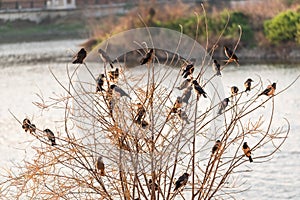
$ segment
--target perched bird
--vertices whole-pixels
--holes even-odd
[[[105,64],[108,63],[110,64],[111,68],[114,68],[113,63],[113,62],[110,58],[105,51],[100,48],[99,47],[98,52],[100,56],[100,57]]]
[[[194,70],[194,65],[195,64],[191,63],[187,65],[186,65],[184,69],[183,70],[182,75],[185,79],[186,78],[191,75],[193,74]]]
[[[221,141],[219,140],[218,139],[212,149],[212,156],[214,154],[220,149],[221,145]]]
[[[108,101],[108,106],[109,112],[112,116],[113,112],[115,106],[116,100],[114,98],[110,98]]]
[[[81,48],[79,52],[74,56],[75,58],[75,60],[71,63],[75,64],[80,63],[78,64],[82,64],[84,59],[86,58],[87,54],[86,50],[83,48]]]
[[[186,184],[188,181],[189,175],[188,173],[184,173],[183,175],[179,177],[177,181],[175,182],[175,186],[174,191],[178,190],[179,188],[185,185],[186,185]]]
[[[104,91],[103,87],[105,78],[105,75],[104,74],[100,74],[96,80],[96,92],[103,91]]]
[[[119,69],[117,68],[116,67],[115,71],[109,71],[108,74],[109,79],[114,81],[118,79],[119,75]]]
[[[231,89],[231,95],[232,97],[236,95],[237,95],[237,94],[239,91],[238,87],[234,86],[232,86]]]
[[[227,62],[230,63],[230,62],[234,62],[238,65],[239,65],[239,61],[237,55],[236,57],[236,53],[235,55],[232,50],[225,46],[224,47],[224,52],[227,58],[228,58]]]
[[[26,133],[30,128],[31,123],[29,119],[25,118],[23,121],[22,127],[25,131]]]
[[[184,90],[182,97],[182,102],[186,103],[187,105],[191,96],[192,87],[190,86]]]
[[[149,123],[145,120],[141,120],[137,119],[136,121],[135,119],[135,123],[140,124],[138,125],[142,125],[140,126],[145,129],[146,128],[148,127]]]
[[[182,97],[178,96],[176,99],[175,103],[174,103],[173,107],[177,109],[182,107],[182,102],[183,104]]]
[[[251,82],[252,82],[254,81],[250,78],[248,78],[244,83],[245,88],[245,92],[252,90],[251,89]]]
[[[142,129],[143,127],[144,129],[148,127],[149,123],[147,121],[143,120],[141,122]]]
[[[146,54],[140,61],[140,65],[143,65],[148,63],[152,60],[153,56],[153,51],[155,50],[151,49],[146,53]]]
[[[220,102],[219,107],[218,113],[219,115],[222,114],[222,113],[228,105],[229,99],[230,98],[226,98],[224,99]]]
[[[178,109],[177,112],[178,115],[181,120],[186,122],[187,124],[191,123],[188,121],[188,116],[185,111],[181,110],[183,109]]]
[[[221,76],[221,71],[220,73],[221,67],[217,60],[212,61],[215,63],[212,64],[213,70],[217,73],[214,75]]]
[[[182,102],[183,104],[182,97],[177,97],[177,98],[170,112],[171,113],[177,113],[177,110],[182,107]]]
[[[137,103],[137,113],[136,118],[135,116],[136,121],[141,122],[144,117],[146,113],[146,111],[144,107],[141,103]]]
[[[272,83],[274,84],[268,86],[263,92],[258,95],[259,96],[264,95],[269,96],[274,95],[276,88],[276,83]]]
[[[30,134],[31,133],[35,133],[36,129],[36,128],[35,124],[31,124],[29,127]]]
[[[157,183],[154,183],[154,185],[152,179],[149,179],[148,182],[149,189],[152,190],[152,186],[154,190],[157,191],[159,188]]]
[[[249,159],[250,162],[253,162],[253,160],[251,156],[251,153],[250,148],[247,144],[247,142],[244,142],[243,147],[242,145],[242,149],[244,153]]]
[[[51,142],[52,147],[53,146],[56,145],[54,133],[49,129],[46,129],[42,132],[46,133],[46,134],[48,138]]]
[[[182,90],[186,88],[190,85],[191,81],[191,79],[185,79],[177,88],[176,86],[177,89]]]
[[[105,168],[104,163],[102,157],[103,156],[99,156],[97,160],[95,165],[97,170],[100,171],[100,175],[103,176],[105,175]]]
[[[122,97],[125,96],[131,99],[131,97],[122,89],[116,85],[114,84],[113,83],[110,87],[111,90],[117,93]]]
[[[193,80],[193,83],[192,81],[194,88],[195,93],[196,91],[197,97],[203,95],[204,98],[207,98],[206,93],[196,80]]]

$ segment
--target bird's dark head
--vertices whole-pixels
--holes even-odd
[[[151,183],[152,183],[152,179],[149,179],[148,182]]]
[[[213,63],[214,62],[216,64],[218,64],[217,60],[214,59]]]
[[[275,90],[276,88],[276,83],[273,83],[272,86]]]
[[[255,82],[250,78],[249,79],[248,77],[247,82]]]
[[[229,102],[229,98],[225,98],[224,101],[228,103]]]
[[[215,142],[219,143],[222,141],[218,140]]]
[[[185,173],[184,172],[184,176],[189,176],[191,174]]]
[[[246,141],[245,143],[244,141],[243,147],[246,148],[248,146]]]
[[[110,84],[110,89],[113,89],[117,86],[113,84],[111,86]]]
[[[228,50],[228,47],[226,46],[224,46],[224,50]]]
[[[154,49],[152,47],[149,51],[149,53],[153,53]]]
[[[86,52],[86,51],[83,47],[82,49],[81,47],[80,52]]]
[[[193,80],[192,83],[194,84],[198,84],[196,80]]]
[[[23,120],[23,125],[24,123],[27,124],[31,124],[30,120],[26,118]]]
[[[51,130],[47,128],[47,130],[46,128],[43,132],[49,133],[50,131],[51,133]]]

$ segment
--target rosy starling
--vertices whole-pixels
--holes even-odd
[[[232,50],[225,46],[224,47],[224,52],[227,58],[228,58],[227,62],[230,63],[230,62],[234,62],[238,65],[239,65],[239,61],[237,55],[236,57],[236,53],[235,55]]]
[[[114,68],[113,64],[112,66],[113,62],[110,58],[105,51],[99,48],[98,51],[98,52],[100,56],[100,57],[105,64],[108,63],[110,64],[111,68]]]
[[[139,118],[138,118],[135,120],[133,121],[138,124],[144,129],[148,127],[149,123],[145,120],[143,120]]]
[[[218,139],[212,149],[212,156],[214,154],[220,149],[221,145],[221,141],[219,140]]]
[[[179,188],[187,184],[189,176],[189,175],[188,173],[184,173],[183,175],[179,177],[177,181],[175,182],[175,186],[174,191],[178,190]]]
[[[103,88],[105,76],[104,74],[100,74],[96,80],[96,92],[103,91],[105,90]]]
[[[268,86],[263,92],[258,95],[258,96],[265,95],[269,96],[274,95],[276,88],[276,83],[272,83],[274,84]]]
[[[206,93],[196,80],[192,80],[194,81],[192,82],[194,87],[194,90],[198,97],[199,96],[203,95],[204,98],[207,98]]]
[[[232,86],[231,89],[231,95],[232,97],[238,94],[239,90],[238,87],[234,86]]]
[[[119,76],[119,69],[117,68],[116,67],[115,71],[109,71],[108,74],[109,79],[113,81],[117,80]]]
[[[226,98],[224,99],[220,102],[219,107],[218,113],[219,115],[222,114],[222,113],[228,105],[229,99],[230,98]]]
[[[248,78],[244,83],[245,88],[245,92],[252,90],[251,89],[251,82],[252,82],[254,81],[250,78]]]
[[[220,65],[217,61],[217,60],[212,61],[215,63],[212,64],[213,70],[217,73],[214,75],[221,76],[221,71],[220,73],[221,67]]]
[[[187,77],[192,75],[194,71],[194,65],[195,64],[191,63],[187,65],[186,66],[184,69],[182,73],[182,75],[184,78],[188,78]]]
[[[253,160],[251,156],[251,153],[250,148],[247,144],[247,142],[244,142],[243,147],[242,145],[242,149],[244,153],[249,159],[250,162],[253,162]]]
[[[146,53],[146,54],[140,61],[140,65],[143,65],[148,63],[151,62],[151,61],[153,57],[153,51],[155,50],[151,49]]]
[[[131,97],[122,89],[116,85],[114,84],[113,83],[110,87],[111,90],[115,92],[120,94],[121,97],[125,96],[131,99]]]
[[[187,104],[188,104],[189,100],[191,96],[192,87],[190,86],[184,90],[182,97],[182,101]]]
[[[51,142],[52,147],[53,146],[56,145],[54,133],[49,129],[46,129],[42,132],[46,133],[46,134],[48,138]]]
[[[29,127],[30,134],[31,133],[35,133],[36,129],[36,128],[35,124],[31,124]]]
[[[146,113],[146,111],[144,107],[141,103],[137,103],[137,114],[135,118],[138,123],[140,123],[144,117]]]
[[[177,113],[177,110],[182,107],[182,102],[183,104],[182,97],[177,97],[177,98],[170,112],[171,113]]]
[[[191,79],[185,79],[177,88],[176,86],[177,89],[182,90],[186,88],[190,85],[191,81]]]
[[[152,190],[152,186],[154,190],[157,191],[158,189],[159,188],[157,183],[154,183],[154,185],[152,179],[149,179],[148,182],[149,189]]]
[[[75,60],[71,63],[75,64],[80,63],[78,64],[82,64],[84,59],[86,58],[87,54],[86,50],[83,48],[82,47],[75,57]]]
[[[105,175],[105,168],[104,163],[102,157],[103,156],[99,156],[96,162],[96,166],[95,164],[97,170],[100,171],[100,175],[103,176]]]
[[[31,123],[29,119],[25,118],[23,121],[22,127],[25,131],[26,133],[30,128]]]

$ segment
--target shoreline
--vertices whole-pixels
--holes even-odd
[[[236,50],[236,54],[238,55],[241,65],[248,64],[292,64],[300,64],[300,48],[288,48],[276,47],[272,49],[265,49],[258,47],[254,47],[256,48],[248,49],[245,48]],[[52,52],[48,53],[42,52],[35,54],[38,52],[14,53],[9,53],[5,52],[0,54],[0,66],[5,67],[11,65],[15,65],[21,63],[34,63],[57,62],[66,62],[70,57],[66,53],[62,51],[62,47],[59,47],[59,50],[52,49]],[[32,48],[39,43],[58,43],[66,41],[73,41],[77,43],[72,46],[90,48],[89,43],[90,40],[82,37],[75,37],[71,39],[68,37],[60,37],[52,36],[47,38],[47,35],[41,35],[38,37],[30,37],[30,39],[25,41],[23,40],[8,40],[9,42],[2,43],[0,38],[0,49],[4,50],[9,48],[13,48],[19,44],[34,44]],[[220,61],[224,60],[225,56],[221,48],[218,49],[213,56],[213,59],[216,59]],[[64,49],[68,49],[67,45]],[[54,46],[49,48],[55,48]],[[71,36],[66,34],[65,34],[67,36]]]

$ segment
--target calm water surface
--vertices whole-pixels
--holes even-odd
[[[1,93],[0,122],[1,131],[0,136],[0,167],[7,168],[12,165],[12,162],[17,163],[25,156],[30,157],[30,148],[24,146],[24,142],[34,139],[29,134],[25,134],[18,123],[7,110],[11,110],[20,120],[26,117],[33,118],[36,124],[41,124],[43,129],[49,127],[54,129],[63,131],[63,127],[61,127],[54,121],[61,113],[53,113],[42,112],[31,103],[40,100],[36,93],[41,95],[46,99],[65,92],[60,88],[49,71],[49,67],[63,83],[67,81],[66,72],[66,63],[59,63],[55,61],[51,61],[46,63],[28,63],[16,62],[12,66],[0,65],[0,86],[2,89]],[[275,107],[276,115],[275,122],[279,125],[284,122],[283,118],[287,118],[291,125],[291,129],[288,139],[279,152],[270,161],[263,163],[254,163],[248,166],[253,171],[244,175],[244,179],[247,180],[247,186],[252,187],[238,198],[241,199],[300,199],[300,120],[300,96],[299,91],[300,81],[297,81],[292,87],[283,94],[278,96],[275,100]],[[226,68],[223,72],[222,80],[225,92],[234,84],[243,89],[243,83],[248,77],[252,77],[255,81],[259,81],[258,75],[261,77],[265,86],[271,82],[277,82],[279,91],[285,87],[300,74],[300,65],[273,65],[243,65],[239,68],[231,66]],[[14,46],[4,45],[0,45],[0,57],[11,57],[15,54],[13,48],[17,49],[16,55],[22,59],[30,47],[34,46],[33,55],[38,57],[38,53],[47,53],[50,45],[50,52],[54,52],[60,54],[66,54],[71,49],[77,52],[78,46],[82,41],[65,41],[41,43],[23,44],[17,44]],[[6,48],[12,48],[4,53],[3,52]],[[52,49],[57,46],[58,50]]]

